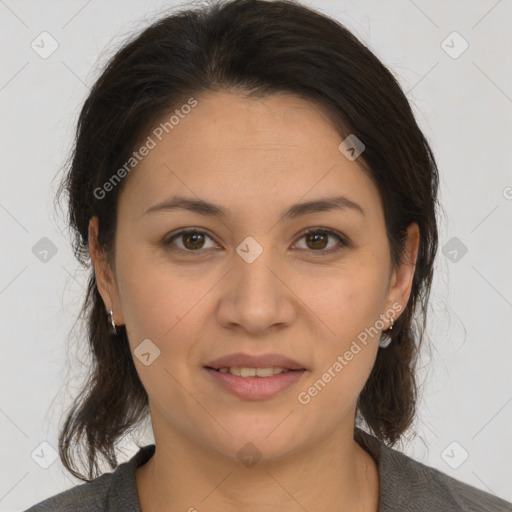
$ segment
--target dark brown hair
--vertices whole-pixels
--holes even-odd
[[[432,150],[416,122],[407,98],[393,75],[367,47],[339,22],[293,1],[238,0],[226,2],[213,2],[164,16],[135,37],[114,55],[91,90],[81,111],[68,170],[57,196],[66,191],[69,197],[69,222],[74,234],[73,249],[81,264],[89,266],[88,225],[92,216],[99,217],[99,246],[113,262],[117,201],[126,179],[100,200],[94,193],[127,161],[158,118],[182,104],[183,99],[220,89],[241,91],[252,97],[282,92],[294,94],[322,106],[337,126],[341,140],[353,133],[367,146],[357,161],[376,185],[383,202],[386,228],[393,265],[402,261],[406,228],[414,221],[420,226],[420,244],[409,303],[390,332],[393,341],[389,347],[379,350],[373,370],[358,399],[357,417],[382,441],[392,446],[411,425],[414,418],[418,389],[415,377],[416,360],[423,337],[438,240],[436,216],[438,173]],[[88,380],[68,413],[59,435],[59,455],[65,467],[80,480],[96,478],[100,454],[114,469],[117,465],[116,442],[149,414],[148,398],[132,359],[124,325],[112,335],[92,268],[82,312],[87,321],[92,363]],[[87,477],[79,471],[76,461],[80,447],[85,450]]]

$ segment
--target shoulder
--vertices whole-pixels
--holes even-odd
[[[360,430],[354,435],[358,442],[373,455],[378,464],[380,488],[380,505],[379,512],[385,512],[397,510],[407,510],[411,512],[430,512],[434,510],[442,510],[446,512],[512,512],[512,503],[456,479],[434,468],[427,466],[396,450],[389,447],[375,437]]]
[[[394,469],[392,483],[395,493],[395,498],[405,505],[412,502],[416,508],[408,510],[437,510],[437,506],[441,510],[457,512],[512,512],[512,504],[496,496],[460,481],[434,468],[425,465],[399,452],[394,451],[392,466]]]
[[[110,490],[112,481],[112,472],[101,476],[91,481],[76,486],[44,500],[28,509],[26,512],[42,512],[57,511],[76,512],[101,511],[108,510],[105,502]]]
[[[128,461],[118,466],[114,472],[103,474],[91,481],[76,486],[46,499],[29,508],[24,512],[132,512],[140,512],[135,476],[136,468],[148,461],[155,451],[155,444],[143,447]]]

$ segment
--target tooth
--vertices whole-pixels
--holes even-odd
[[[256,376],[261,377],[270,377],[274,375],[289,371],[289,370],[279,367],[254,368],[242,367],[231,367],[229,368],[220,368],[219,371],[223,373],[230,373],[237,376],[246,377],[252,377]]]
[[[274,370],[271,366],[270,368],[260,368],[256,369],[256,375],[259,377],[269,377],[274,375]]]

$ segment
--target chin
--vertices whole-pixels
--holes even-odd
[[[232,460],[236,460],[245,463],[244,460],[260,462],[259,467],[261,467],[263,462],[272,462],[281,459],[291,452],[301,449],[303,440],[297,438],[297,430],[303,436],[304,432],[295,425],[284,425],[288,420],[283,421],[282,414],[275,418],[270,417],[266,420],[251,418],[246,416],[235,423],[222,423],[229,433],[225,432],[222,428],[218,428],[218,436],[205,440],[212,450]]]

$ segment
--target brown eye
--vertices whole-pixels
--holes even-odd
[[[339,251],[342,247],[348,246],[348,242],[338,233],[329,229],[311,228],[300,238],[305,240],[306,247],[305,249],[311,252],[319,252],[320,254],[328,254]],[[338,241],[338,244],[327,248],[330,238]]]
[[[309,246],[316,250],[321,249],[325,249],[326,245],[328,242],[329,235],[321,232],[315,232],[305,235],[307,244],[313,244]]]
[[[205,233],[201,231],[195,230],[184,230],[175,234],[170,238],[164,242],[164,245],[172,245],[175,240],[182,239],[182,244],[181,248],[178,244],[178,250],[189,252],[198,252],[199,250],[204,248],[205,240],[207,239],[211,239],[211,237]]]
[[[187,249],[200,249],[204,243],[204,235],[198,232],[190,232],[182,235],[183,239],[184,245]]]

